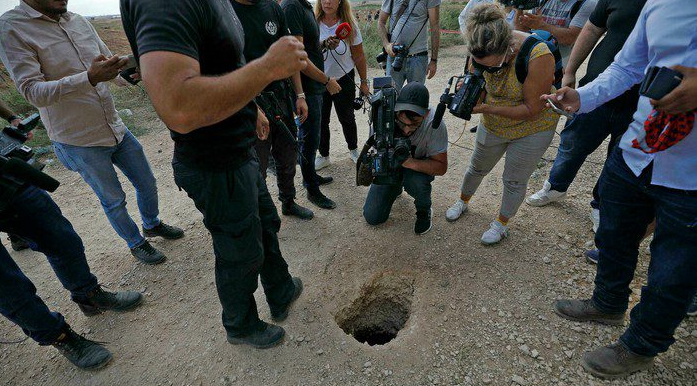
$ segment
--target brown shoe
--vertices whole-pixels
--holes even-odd
[[[599,378],[608,379],[617,378],[627,376],[635,372],[650,368],[654,362],[654,357],[649,357],[633,353],[623,342],[619,341],[608,346],[598,348],[593,351],[584,354],[581,361],[582,366],[586,371]]]
[[[623,325],[624,319],[624,313],[614,314],[609,314],[599,311],[593,304],[592,299],[581,300],[571,299],[562,299],[556,301],[554,308],[555,313],[561,317],[572,321],[581,322],[596,322],[611,325]]]

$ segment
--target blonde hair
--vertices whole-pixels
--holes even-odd
[[[475,7],[467,18],[466,30],[464,37],[465,43],[470,54],[475,57],[480,58],[492,55],[500,55],[505,53],[511,43],[512,35],[512,31],[511,27],[506,20],[506,15],[502,7],[496,4],[483,4]]]
[[[349,0],[339,0],[339,6],[337,10],[337,15],[338,19],[342,22],[347,22],[351,27],[351,33],[348,38],[349,45],[353,45],[353,39],[356,34],[357,28],[358,30],[358,25],[355,19]],[[320,22],[325,15],[321,5],[321,0],[316,0],[315,9],[314,13],[317,21]]]

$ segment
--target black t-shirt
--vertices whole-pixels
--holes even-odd
[[[315,18],[311,4],[305,0],[283,0],[281,6],[284,12],[287,24],[291,35],[296,36],[302,36],[305,49],[311,62],[320,70],[324,72],[324,59],[320,47],[319,34],[319,26]],[[302,81],[303,91],[308,94],[322,94],[325,89],[324,85],[302,74]]]
[[[594,10],[589,17],[589,21],[596,26],[607,30],[606,35],[593,51],[590,57],[586,74],[579,82],[580,87],[592,81],[612,63],[616,54],[620,51],[635,25],[646,0],[599,0]],[[635,86],[613,101],[613,103],[629,104],[629,107],[636,107],[638,99],[638,86]]]
[[[289,35],[283,11],[279,5],[274,1],[270,0],[261,0],[257,3],[252,5],[247,5],[231,0],[233,6],[244,30],[244,42],[245,40],[244,55],[248,63],[264,55],[268,50],[271,45],[282,37]]]
[[[229,0],[121,0],[122,22],[133,52],[136,57],[152,51],[166,51],[178,53],[194,58],[199,62],[202,75],[214,76],[225,74],[238,69],[246,63],[243,56],[244,38],[242,27]],[[175,143],[174,158],[188,166],[200,169],[219,171],[234,169],[250,157],[250,150],[256,140],[255,130],[257,109],[251,102],[237,113],[218,123],[197,129],[187,134],[170,132]]]
[[[261,57],[267,52],[271,45],[282,37],[289,35],[289,33],[282,8],[275,1],[269,0],[260,0],[257,4],[249,5],[242,4],[234,0],[230,0],[243,27],[244,31],[244,55],[248,63]],[[264,90],[269,91],[279,91],[286,92],[285,85],[285,81],[274,81]]]

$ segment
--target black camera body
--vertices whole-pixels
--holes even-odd
[[[393,70],[397,72],[401,71],[409,52],[408,48],[404,45],[393,45],[392,49],[395,54],[392,64]],[[382,52],[376,56],[376,61],[379,63],[386,63],[388,55],[385,49],[383,48]]]
[[[41,172],[45,165],[34,159],[34,151],[24,144],[29,138],[29,133],[38,123],[40,119],[39,114],[34,114],[21,122],[17,127],[7,126],[0,133],[0,211],[4,210],[18,190],[27,183],[44,190],[55,191],[59,184],[56,180]]]
[[[465,120],[470,120],[473,108],[478,104],[486,84],[485,79],[479,71],[475,70],[474,72],[468,72],[461,76],[457,76],[451,77],[441,97],[437,107],[433,122],[433,128],[437,128],[441,123],[443,114],[447,108],[452,115]],[[456,79],[456,84],[462,82],[461,86],[455,93],[451,93],[452,85]]]
[[[395,185],[401,183],[402,175],[401,165],[411,154],[411,142],[409,138],[402,135],[395,123],[395,106],[397,94],[396,90],[392,85],[392,77],[374,78],[374,93],[369,100],[371,111],[370,121],[372,134],[362,152],[359,163],[365,165],[370,175],[370,183],[378,185]],[[366,184],[359,181],[359,185]]]
[[[528,10],[536,8],[540,6],[543,0],[499,0],[501,4],[507,7],[511,7],[522,10]]]
[[[7,158],[17,158],[28,163],[33,162],[34,151],[29,147],[23,144],[29,139],[29,133],[38,123],[40,119],[39,114],[34,114],[21,122],[17,127],[11,126],[5,127],[0,134],[0,156]]]

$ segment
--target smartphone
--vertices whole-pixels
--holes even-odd
[[[120,56],[120,58],[118,59],[122,60],[127,59],[128,61],[124,69],[128,69],[137,67],[137,63],[135,58],[133,54],[125,56]]]
[[[683,75],[676,71],[666,67],[654,67],[649,68],[640,86],[639,94],[656,100],[660,100],[678,86],[682,81]]]
[[[574,118],[576,114],[568,112],[562,109],[555,104],[552,99],[548,98],[547,97],[547,101],[551,107],[551,109],[555,112],[560,115],[562,115],[568,118]]]

